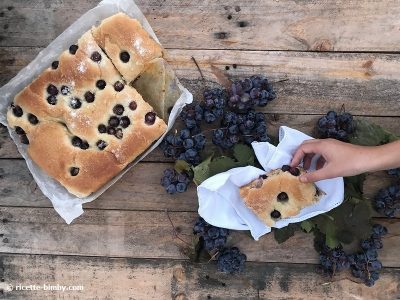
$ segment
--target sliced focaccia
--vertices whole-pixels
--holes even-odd
[[[166,123],[157,116],[153,109],[134,88],[126,84],[104,52],[96,43],[89,31],[82,36],[76,45],[72,45],[45,71],[14,98],[14,102],[10,105],[7,115],[9,126],[19,134],[21,142],[28,145],[28,153],[32,160],[48,174],[66,187],[68,191],[79,197],[87,196],[103,185],[146,149],[166,131]]]
[[[160,45],[150,37],[148,33],[144,30],[139,22],[123,13],[118,13],[102,21],[100,25],[92,29],[93,34],[96,41],[100,46],[105,51],[112,62],[128,83],[136,79],[137,76],[145,70],[147,64],[151,61],[156,58],[162,57],[162,49]]]
[[[277,169],[259,177],[248,184],[240,188],[240,194],[245,203],[257,216],[261,220],[268,226],[272,227],[277,220],[287,218],[298,214],[300,210],[317,202],[324,193],[317,188],[315,184],[311,183],[301,183],[298,176],[306,171],[300,168],[291,168],[285,165],[281,169]]]

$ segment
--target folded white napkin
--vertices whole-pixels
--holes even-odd
[[[265,142],[253,142],[252,146],[259,161],[264,170],[259,169],[251,166],[232,169],[226,172],[221,173],[211,177],[204,181],[197,189],[199,205],[199,214],[207,222],[215,226],[237,230],[250,230],[254,239],[257,240],[263,235],[270,232],[271,228],[267,226],[261,221],[257,217],[244,203],[240,196],[239,188],[244,185],[257,178],[266,171],[282,167],[285,164],[289,164],[296,149],[304,141],[313,138],[297,130],[282,125],[279,131],[279,143],[277,147]],[[330,210],[336,207],[342,203],[344,196],[344,185],[342,176],[334,179],[323,180],[315,183],[319,188],[326,193],[319,202],[315,204],[302,209],[298,215],[285,219],[278,220],[273,227],[280,228],[284,227],[291,223],[300,222],[307,219]],[[317,156],[313,158],[310,170],[315,170]]]

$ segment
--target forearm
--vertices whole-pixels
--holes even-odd
[[[363,172],[371,172],[396,168],[400,167],[400,141],[396,141],[391,143],[379,146],[373,147],[365,147],[365,152],[364,150],[362,162],[364,165],[360,167]]]

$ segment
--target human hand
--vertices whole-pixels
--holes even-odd
[[[293,157],[290,165],[295,168],[303,159],[303,167],[307,170],[310,166],[312,158],[316,155],[320,155],[320,157],[317,161],[316,171],[304,174],[300,176],[300,181],[305,182],[312,182],[337,177],[357,175],[366,171],[366,167],[370,158],[370,147],[358,146],[332,139],[325,139],[321,140],[316,139],[312,140],[308,140],[303,142],[296,151]]]

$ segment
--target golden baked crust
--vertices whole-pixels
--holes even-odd
[[[92,30],[95,40],[106,53],[127,82],[131,82],[144,70],[146,65],[152,60],[156,58],[162,57],[162,49],[160,45],[152,39],[137,20],[131,18],[123,13],[119,13],[103,20],[100,25]],[[121,53],[129,53],[129,58],[124,62],[121,58]]]
[[[7,115],[9,126],[15,129],[25,144],[29,143],[28,154],[36,164],[52,177],[59,181],[70,192],[79,197],[85,197],[98,189],[118,173],[130,162],[143,152],[166,131],[166,123],[154,113],[152,108],[133,87],[127,85],[106,55],[96,43],[89,31],[80,38],[76,47],[61,54],[56,68],[48,68],[14,98],[14,102],[9,108]]]
[[[282,219],[297,215],[304,207],[311,205],[318,201],[322,192],[312,183],[303,183],[299,181],[298,176],[294,176],[288,171],[283,171],[280,169],[276,169],[254,180],[248,184],[240,188],[240,194],[245,203],[257,216],[261,220],[268,226],[272,227],[278,219]],[[298,168],[300,174],[306,172],[302,169]]]

